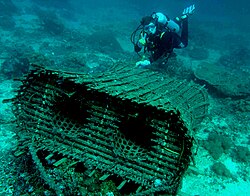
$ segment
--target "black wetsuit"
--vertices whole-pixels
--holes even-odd
[[[181,36],[174,32],[170,32],[169,30],[165,29],[161,30],[157,30],[155,34],[147,36],[146,40],[147,40],[145,48],[148,51],[152,53],[150,61],[152,62],[155,61],[161,57],[166,56],[167,56],[172,53],[174,48],[183,48],[187,46],[188,44],[188,19],[183,19],[181,26],[182,24]],[[139,45],[138,42],[135,46],[135,51],[138,52],[142,49]],[[180,43],[181,44],[182,42],[183,46],[181,47]]]

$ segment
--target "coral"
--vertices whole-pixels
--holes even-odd
[[[49,59],[44,56],[40,54],[35,52],[33,48],[25,46],[26,45],[16,45],[15,47],[7,49],[10,58],[7,58],[2,64],[1,69],[0,67],[1,74],[5,75],[8,78],[13,78],[20,77],[28,72],[31,64],[45,65],[47,66],[52,64],[52,63]]]
[[[20,56],[21,57],[15,57],[8,59],[7,59],[2,63],[1,72],[3,74],[9,78],[9,79],[12,78],[19,77],[28,72],[29,68],[29,62],[27,58],[24,58]]]
[[[114,195],[118,195],[119,194],[117,190],[117,188],[114,182],[110,180],[108,181],[106,181],[102,182],[100,186],[101,192],[103,195],[110,195],[112,192]]]
[[[71,5],[69,0],[42,0],[44,1],[38,0],[34,0],[35,3],[39,5],[47,7],[51,7],[61,9],[71,9]]]
[[[250,157],[250,152],[248,148],[243,146],[236,146],[233,150],[231,154],[231,156],[232,156],[234,160],[241,162],[248,163],[249,165],[250,161],[249,163]]]
[[[39,9],[36,11],[41,24],[41,25],[45,31],[53,35],[60,35],[65,32],[66,29],[63,23],[60,19],[55,13],[47,11],[39,10]]]
[[[216,160],[220,158],[223,153],[225,153],[227,154],[229,150],[232,146],[232,142],[230,138],[229,137],[225,135],[221,135],[216,133],[210,133],[206,141],[203,142],[203,145],[206,150],[208,150],[209,154]]]
[[[250,50],[244,46],[238,46],[236,49],[232,50],[229,51],[228,54],[226,54],[220,57],[219,61],[219,65],[220,64],[224,66],[239,69],[237,68],[241,67],[245,65],[248,65],[250,61],[249,62],[250,56]]]
[[[69,54],[65,57],[65,62],[63,63],[67,66],[73,67],[76,68],[86,67],[86,60],[87,60],[85,56],[80,53],[74,52],[73,52]]]
[[[14,28],[16,24],[14,19],[10,16],[0,16],[0,27],[6,30],[14,29]]]
[[[211,170],[216,174],[220,176],[225,176],[223,177],[231,178],[232,176],[231,172],[227,169],[225,165],[220,162],[217,162],[211,166]]]
[[[89,36],[87,37],[87,41],[92,47],[93,48],[103,53],[109,53],[109,55],[111,55],[117,53],[122,53],[123,51],[123,50],[116,38],[114,34],[114,33],[111,32],[104,29],[103,30],[94,32]]]
[[[235,111],[244,112],[250,112],[250,100],[242,99],[238,99],[240,100],[237,100],[233,102],[232,101],[232,105]]]
[[[18,8],[15,6],[11,0],[0,0],[0,12],[2,17],[2,15],[6,16],[10,16],[18,12]]]
[[[192,48],[187,50],[189,56],[194,59],[197,60],[203,60],[208,58],[209,54],[208,50],[203,47],[192,47]]]
[[[235,69],[229,66],[223,66],[218,63],[215,63],[201,62],[194,71],[194,76],[196,77],[196,81],[200,83],[206,84],[207,87],[210,88],[212,93],[216,93],[217,95],[218,96],[223,97],[227,96],[228,97],[245,97],[250,95],[248,94],[250,94],[248,85],[250,81],[249,73]]]

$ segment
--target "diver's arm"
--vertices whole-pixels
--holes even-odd
[[[192,5],[184,9],[181,16],[180,17],[176,17],[175,19],[175,23],[176,21],[179,25],[182,21],[183,20],[187,18],[195,12],[195,4]]]
[[[140,38],[137,42],[134,47],[135,52],[140,52],[142,48],[146,45],[146,40],[147,36],[146,33],[141,33]]]
[[[186,20],[185,24],[185,28],[182,29],[181,36],[178,35],[174,33],[172,34],[173,38],[172,37],[173,41],[173,48],[178,48],[176,49],[184,48],[188,46],[188,24]]]
[[[138,53],[139,52],[141,51],[142,47],[139,43],[138,41],[134,46],[134,51]]]
[[[181,28],[181,39],[185,46],[186,47],[188,43],[188,38],[187,40],[188,34],[188,20],[189,16],[193,14],[195,10],[195,6],[194,4],[184,9],[181,16],[180,17],[176,17],[173,21],[178,24]]]
[[[175,41],[174,47],[177,48],[183,48],[187,47],[188,43],[188,20],[189,16],[193,14],[195,10],[195,5],[192,5],[188,7],[184,9],[184,10],[181,17],[179,19],[177,16],[176,20],[181,26],[182,27],[181,32],[180,38],[176,37],[174,43]]]
[[[180,40],[181,40],[181,44],[178,46],[181,48],[187,47],[188,43],[188,18],[186,18],[182,20],[182,28]]]

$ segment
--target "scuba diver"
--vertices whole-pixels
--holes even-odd
[[[147,52],[150,52],[150,56],[149,59],[144,59],[145,57],[143,56],[142,60],[138,61],[136,64],[137,67],[147,67],[154,63],[165,64],[170,57],[174,55],[173,50],[175,48],[185,48],[188,44],[188,19],[189,15],[193,14],[196,6],[192,5],[186,8],[185,8],[183,12],[181,17],[176,17],[173,21],[167,16],[162,13],[158,12],[154,12],[152,15],[143,17],[140,24],[137,28],[131,35],[131,41],[134,45],[135,52],[140,56],[139,52],[143,49],[144,54]],[[138,31],[140,31],[139,37],[138,41],[135,41]]]

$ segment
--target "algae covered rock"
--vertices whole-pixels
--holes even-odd
[[[194,71],[194,73],[195,77],[201,81],[205,82],[208,86],[213,88],[219,94],[223,96],[236,97],[244,96],[248,96],[250,95],[250,91],[248,86],[250,82],[250,77],[249,73],[243,71],[238,69],[233,69],[229,67],[222,66],[214,63],[202,62],[204,63],[199,64],[197,68]]]

